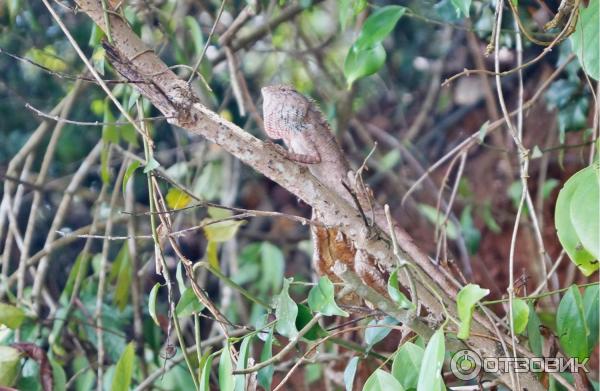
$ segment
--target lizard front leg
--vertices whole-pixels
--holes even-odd
[[[299,132],[292,132],[292,137],[284,138],[284,143],[289,147],[288,151],[279,145],[271,142],[272,146],[274,144],[276,151],[289,160],[305,164],[316,164],[321,163],[322,159],[313,141],[305,137]]]

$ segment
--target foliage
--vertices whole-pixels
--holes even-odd
[[[161,88],[143,79],[121,84],[101,42],[113,39],[71,3],[50,4],[127,115],[135,119],[133,124],[96,83],[44,3],[12,0],[0,3],[0,158],[3,186],[0,219],[0,386],[41,391],[41,379],[51,376],[54,388],[128,390],[140,386],[168,390],[243,390],[254,382],[266,390],[304,382],[304,387],[322,388],[326,382],[350,390],[437,390],[470,385],[445,374],[456,342],[477,344],[470,327],[482,307],[496,312],[501,334],[512,328],[521,347],[542,358],[551,344],[567,356],[584,361],[599,350],[599,284],[592,284],[600,264],[600,176],[596,97],[599,74],[599,0],[591,0],[579,9],[576,23],[541,32],[539,22],[549,11],[533,1],[514,1],[515,13],[505,3],[503,24],[496,27],[495,1],[450,0],[393,2],[364,0],[251,2],[191,1],[106,2],[107,17],[122,19],[200,97],[209,117],[238,126],[261,139],[260,86],[282,82],[316,99],[337,138],[377,200],[388,203],[393,217],[416,239],[395,238],[411,250],[400,249],[378,289],[350,285],[332,272],[315,277],[310,260],[318,261],[306,221],[299,225],[297,216],[310,217],[307,206],[246,167],[218,146],[170,124],[136,87]],[[423,299],[400,281],[415,282],[437,301],[437,287],[422,287],[422,272],[410,259],[421,252],[460,285],[455,303],[442,303],[443,311],[424,315]],[[482,51],[495,45],[493,31],[499,31],[502,98],[471,66],[494,68]],[[361,209],[366,227],[344,227],[392,249],[389,227],[373,227],[370,207]],[[560,267],[548,269],[547,258],[557,265],[560,246],[579,270],[572,277]],[[509,128],[502,109],[518,110],[520,96],[526,97],[523,128],[516,113]],[[512,308],[505,294],[511,267],[526,283],[510,287]],[[34,358],[10,346],[21,340],[44,353]],[[547,48],[534,41],[557,37],[564,28],[565,36]],[[343,242],[342,230],[331,236],[328,251]],[[427,326],[408,332],[402,317]],[[365,302],[366,293],[384,296],[385,301]],[[241,145],[251,166],[256,151]],[[522,35],[513,31],[518,16]],[[522,52],[523,73],[516,66]]]

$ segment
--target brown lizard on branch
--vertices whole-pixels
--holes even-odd
[[[325,118],[315,102],[299,93],[291,87],[283,85],[262,87],[264,124],[267,135],[274,140],[282,139],[288,150],[281,148],[281,152],[289,159],[306,165],[311,173],[324,185],[358,209],[362,215],[367,229],[372,229],[372,222],[368,222],[363,210],[371,207],[368,189],[359,189],[350,167]],[[318,274],[327,276],[334,281],[340,281],[331,269],[337,260],[341,261],[357,273],[366,284],[385,294],[387,281],[386,273],[380,269],[372,257],[359,254],[350,241],[339,231],[334,228],[325,228],[315,225],[311,229],[314,247],[313,263]],[[319,212],[313,209],[313,219],[319,220]],[[348,297],[347,301],[354,301],[354,297]]]

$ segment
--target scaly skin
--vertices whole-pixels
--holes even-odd
[[[350,167],[328,124],[316,103],[296,91],[291,87],[282,85],[262,87],[264,121],[265,131],[270,138],[275,140],[282,139],[289,150],[284,154],[291,160],[306,164],[311,173],[327,187],[350,202],[352,202],[349,194],[341,182],[346,181]]]
[[[279,85],[262,88],[264,122],[266,134],[274,140],[282,139],[288,149],[281,152],[289,159],[307,165],[308,169],[321,183],[353,205],[357,204],[349,189],[357,193],[363,208],[370,204],[365,193],[355,189],[353,177],[350,167],[328,124],[316,103],[296,91],[292,87]],[[363,282],[384,294],[387,280],[377,267],[372,258],[358,253],[351,242],[335,228],[321,228],[314,225],[311,230],[314,248],[313,263],[318,275],[326,275],[334,282],[340,281],[331,269],[336,261],[341,261],[362,278]],[[344,298],[345,303],[358,304],[356,296],[351,295]],[[313,219],[319,220],[319,213],[313,210]]]

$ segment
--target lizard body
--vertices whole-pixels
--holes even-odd
[[[282,139],[288,149],[284,154],[291,160],[306,164],[311,173],[326,186],[349,201],[350,194],[343,188],[343,181],[347,181],[347,176],[350,171],[350,167],[327,122],[315,102],[299,93],[291,87],[282,85],[262,87],[264,123],[266,133],[272,140]]]
[[[356,207],[360,206],[364,209],[368,204],[366,191],[356,191],[357,195],[355,199],[350,191],[355,190],[354,175],[346,158],[330,129],[322,113],[315,102],[299,93],[291,87],[279,85],[262,88],[264,124],[267,135],[272,139],[283,140],[288,149],[281,151],[287,158],[306,165],[311,173],[325,186]],[[377,266],[372,258],[361,253],[343,234],[334,227],[325,228],[314,226],[311,229],[314,250],[313,263],[318,275],[326,275],[335,282],[340,280],[331,270],[336,261],[341,261],[357,273],[366,284],[385,294],[387,279]],[[357,298],[352,295],[342,298],[347,303],[355,303]],[[313,219],[319,220],[319,212],[313,209]]]

